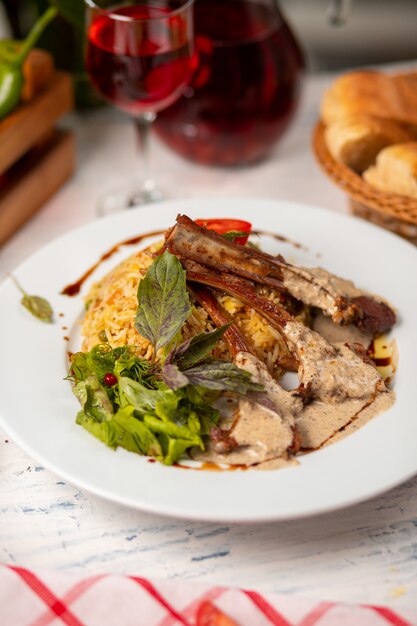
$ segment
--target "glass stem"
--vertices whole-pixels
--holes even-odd
[[[328,7],[327,14],[328,19],[331,26],[339,27],[344,26],[347,22],[349,18],[351,12],[352,4],[352,0],[330,0],[330,3]]]
[[[152,124],[156,117],[156,114],[152,112],[147,112],[135,118],[136,129],[137,133],[137,138],[139,146],[141,177],[141,192],[143,199],[151,201],[154,199],[155,184],[149,173],[150,171],[150,129]],[[135,205],[135,200],[133,197],[132,201]]]

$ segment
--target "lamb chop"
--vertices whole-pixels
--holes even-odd
[[[256,357],[254,351],[236,324],[232,323],[225,333],[224,337],[234,362],[239,367],[251,373],[253,380],[264,385],[266,397],[258,401],[256,397],[243,397],[239,399],[234,421],[230,429],[217,428],[212,430],[208,453],[198,453],[198,458],[233,465],[253,465],[283,458],[287,459],[289,454],[298,451],[298,436],[295,426],[295,417],[303,407],[302,401],[298,394],[286,391],[273,379],[264,363]],[[191,291],[218,327],[231,321],[230,317],[222,308],[214,296],[207,288],[193,283]]]
[[[281,306],[258,295],[248,281],[223,272],[221,274],[187,259],[182,259],[188,280],[205,285],[238,298],[264,316],[268,322],[280,332],[290,351],[295,357],[298,363],[298,374],[305,406],[295,421],[300,435],[302,448],[315,449],[327,442],[334,434],[346,427],[366,409],[368,413],[377,413],[387,409],[393,401],[393,395],[385,386],[374,365],[364,354],[362,345],[344,343],[330,344],[321,336],[295,319]]]
[[[257,283],[267,285],[279,291],[289,294],[308,305],[322,309],[324,313],[332,318],[334,322],[341,325],[351,323],[371,333],[384,332],[393,326],[396,320],[395,314],[389,306],[366,292],[355,287],[352,282],[338,277],[320,268],[306,268],[288,263],[282,256],[275,257],[247,246],[243,246],[232,243],[214,232],[199,226],[185,215],[179,215],[177,219],[176,225],[167,232],[165,245],[168,250],[180,257],[200,262],[219,271],[224,271],[236,274]]]

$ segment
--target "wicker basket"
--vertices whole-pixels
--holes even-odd
[[[380,191],[370,185],[359,175],[343,164],[335,160],[328,149],[325,139],[325,126],[322,122],[318,122],[313,133],[313,149],[316,157],[321,167],[332,180],[348,194],[351,211],[355,214],[376,224],[394,232],[417,245],[417,200],[402,195]]]

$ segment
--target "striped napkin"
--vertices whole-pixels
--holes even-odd
[[[417,602],[414,609],[400,611],[376,606],[357,606],[326,602],[319,602],[301,597],[263,594],[257,592],[216,586],[212,587],[179,580],[158,581],[132,576],[99,575],[88,576],[51,572],[34,572],[24,568],[0,565],[0,626],[252,626],[417,626]]]

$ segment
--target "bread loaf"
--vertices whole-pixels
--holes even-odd
[[[324,123],[328,125],[359,115],[370,115],[375,117],[413,124],[417,124],[417,109],[414,98],[410,94],[414,93],[413,86],[405,81],[401,83],[396,82],[393,77],[374,71],[359,71],[346,74],[337,79],[323,97],[321,109],[321,116]]]
[[[331,124],[326,128],[325,139],[328,147],[334,158],[360,173],[374,163],[377,155],[383,148],[392,144],[411,141],[417,138],[417,132],[413,132],[400,123],[390,120],[386,120],[368,115],[358,115],[358,116],[346,118]]]
[[[417,199],[417,142],[412,142],[393,145],[382,150],[377,157],[376,164],[367,169],[363,174],[363,178],[371,185],[383,191],[395,193]]]

